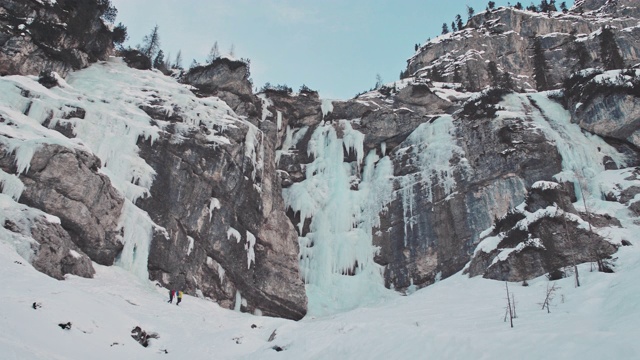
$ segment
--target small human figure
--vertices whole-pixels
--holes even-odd
[[[173,299],[175,295],[175,290],[170,290],[169,294],[169,298],[168,303],[172,303]]]
[[[177,297],[177,301],[176,305],[179,305],[181,301],[183,296],[183,292],[180,290],[179,292],[178,290]]]

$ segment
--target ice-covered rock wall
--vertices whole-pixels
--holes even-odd
[[[130,69],[117,57],[59,79],[60,85],[48,90],[31,77],[13,76],[0,79],[4,96],[0,98],[3,192],[14,199],[58,217],[74,244],[94,261],[107,265],[115,263],[146,279],[156,280],[163,285],[216,299],[224,306],[233,308],[237,294],[242,294],[242,310],[298,318],[305,314],[306,299],[297,264],[298,246],[293,228],[284,213],[272,146],[260,128],[238,116],[219,98],[197,98],[187,87],[160,73]],[[237,241],[229,240],[226,234],[231,227],[242,232]]]

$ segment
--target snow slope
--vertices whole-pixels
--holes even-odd
[[[186,359],[403,359],[418,358],[449,359],[539,359],[545,357],[564,359],[634,359],[640,351],[637,326],[640,321],[640,290],[636,281],[640,274],[640,253],[637,245],[620,248],[615,274],[589,272],[590,264],[580,265],[582,287],[574,288],[572,278],[557,281],[558,289],[549,314],[540,308],[548,281],[543,277],[530,281],[528,287],[509,283],[510,291],[515,295],[517,315],[512,329],[503,320],[506,305],[504,283],[458,274],[410,295],[340,314],[316,318],[308,317],[298,322],[280,319],[254,316],[223,309],[210,301],[186,295],[180,307],[167,303],[167,291],[137,277],[122,268],[95,265],[97,272],[95,279],[86,279],[70,276],[64,281],[58,281],[36,271],[6,243],[0,241],[0,280],[3,285],[0,312],[0,353],[3,359],[150,359],[165,356]],[[159,335],[146,349],[128,335],[135,326]],[[57,324],[72,322],[71,330],[62,330]],[[277,334],[272,342],[267,341],[275,330]],[[40,308],[32,309],[33,302],[41,304]],[[273,350],[277,346],[285,350],[279,352]]]

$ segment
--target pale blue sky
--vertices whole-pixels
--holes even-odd
[[[443,21],[450,25],[458,13],[466,22],[468,5],[474,8],[477,13],[484,10],[488,1],[481,0],[280,0],[111,0],[119,11],[117,22],[123,22],[128,28],[130,39],[128,44],[134,46],[158,23],[160,32],[161,48],[173,58],[181,48],[183,57],[183,66],[188,67],[194,59],[204,61],[213,43],[217,41],[222,53],[227,53],[233,43],[236,57],[251,58],[251,72],[254,86],[261,87],[266,82],[273,84],[286,84],[297,91],[302,83],[320,92],[322,98],[351,98],[357,93],[370,88],[375,84],[376,74],[380,74],[385,82],[395,81],[406,66],[406,59],[414,54],[414,45],[440,35]],[[496,0],[496,6],[506,5],[508,1]],[[531,1],[520,1],[526,7]]]

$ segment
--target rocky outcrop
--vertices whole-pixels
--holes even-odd
[[[104,60],[113,49],[112,34],[101,18],[108,8],[105,2],[60,0],[56,1],[36,1],[2,0],[0,4],[0,75],[37,75],[43,70],[54,71],[65,77],[69,71],[83,68],[98,60]]]
[[[601,261],[617,251],[616,247],[591,230],[591,226],[579,216],[570,201],[569,193],[556,183],[536,183],[528,195],[525,208],[512,211],[497,221],[492,232],[476,251],[468,269],[470,276],[482,275],[486,278],[507,281],[519,281],[528,280],[557,270],[569,265]],[[607,221],[600,222],[601,226],[611,225],[620,226],[619,222],[609,217]],[[592,219],[593,224],[598,222]]]
[[[260,116],[261,110],[259,101],[253,94],[251,82],[249,80],[249,63],[244,61],[223,57],[213,61],[212,63],[204,66],[198,66],[191,69],[181,78],[182,82],[195,86],[200,96],[217,96],[226,102],[237,114],[256,118]]]
[[[475,15],[467,24],[464,29],[438,37],[425,43],[408,61],[407,74],[460,83],[468,90],[476,91],[490,85],[493,81],[487,64],[488,60],[495,62],[499,71],[509,73],[514,82],[516,88],[532,90],[536,89],[532,51],[535,36],[539,38],[548,66],[547,77],[551,88],[559,88],[564,80],[577,68],[578,58],[571,53],[576,38],[582,43],[589,55],[588,67],[601,66],[600,57],[599,29],[604,25],[609,25],[614,32],[617,45],[626,64],[633,65],[639,61],[637,48],[640,30],[637,26],[637,17],[616,17],[614,9],[608,12],[582,14],[577,10],[566,14],[555,12],[548,15],[510,8],[502,7]],[[638,8],[634,1],[611,2],[609,7],[617,9],[630,8]],[[602,5],[604,1],[600,0],[596,2]]]
[[[110,181],[105,175],[99,174],[100,160],[94,155],[85,152],[56,145],[43,145],[35,151],[27,171],[19,176],[25,187],[20,198],[22,203],[41,210],[60,218],[62,226],[72,241],[95,262],[104,265],[112,265],[123,246],[119,238],[118,223],[124,200],[111,185]],[[0,159],[0,166],[6,173],[16,173],[14,157],[5,151]]]
[[[59,220],[50,216],[45,217],[43,213],[34,213],[28,207],[24,206],[16,212],[12,212],[11,206],[7,207],[7,203],[3,203],[3,223],[0,231],[4,240],[13,242],[25,258],[29,260],[34,268],[54,278],[62,280],[66,274],[70,274],[89,278],[93,276],[95,272],[90,259],[72,242],[68,233],[58,224]],[[26,245],[23,239],[34,239]]]
[[[35,269],[57,279],[64,279],[64,275],[69,274],[89,278],[93,277],[95,273],[91,260],[71,239],[70,235],[62,226],[44,221],[40,219],[36,221],[35,226],[30,229],[30,234],[38,244],[34,246],[34,257],[31,262]]]
[[[465,265],[479,238],[479,234],[491,225],[493,218],[501,215],[524,199],[525,188],[540,179],[549,179],[561,170],[561,157],[543,133],[533,131],[532,118],[504,117],[499,119],[481,118],[470,121],[464,118],[452,121],[453,128],[439,134],[442,138],[449,136],[454,143],[451,154],[432,153],[432,156],[450,156],[449,159],[426,172],[420,162],[421,152],[430,151],[428,142],[440,140],[435,138],[425,138],[423,143],[404,141],[390,155],[394,163],[397,191],[399,195],[389,206],[388,212],[382,216],[381,229],[388,229],[379,236],[374,236],[374,243],[382,248],[377,260],[385,266],[385,280],[388,286],[406,288],[412,284],[422,286],[433,283],[437,277],[447,277],[457,272]]]
[[[637,98],[640,94],[640,74],[636,69],[621,71],[617,70],[609,71],[593,70],[576,74],[565,82],[565,94],[567,101],[567,106],[571,111],[573,121],[589,132],[597,134],[606,138],[611,138],[629,143],[636,147],[640,146],[640,102]]]

